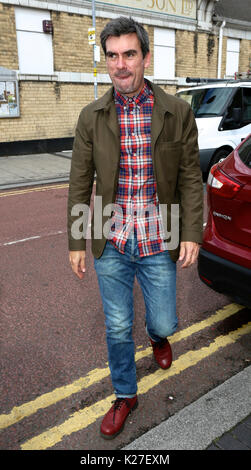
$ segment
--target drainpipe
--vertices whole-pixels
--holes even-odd
[[[223,30],[225,26],[226,22],[225,19],[220,26],[219,35],[219,41],[218,58],[218,67],[217,78],[220,79],[221,77],[221,73],[222,55],[222,48],[223,34]]]

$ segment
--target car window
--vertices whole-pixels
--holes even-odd
[[[244,164],[246,164],[250,169],[251,167],[251,135],[242,145],[239,149],[238,152],[239,155]]]
[[[251,123],[251,88],[243,88],[243,121],[247,124]]]

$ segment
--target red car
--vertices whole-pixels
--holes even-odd
[[[241,304],[251,307],[251,134],[240,143],[234,151],[229,154],[227,158],[212,167],[209,174],[207,186],[208,219],[204,233],[202,246],[200,250],[198,262],[198,270],[200,279],[211,288],[230,297]]]

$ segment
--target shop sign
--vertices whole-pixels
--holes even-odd
[[[105,3],[114,5],[119,6],[127,7],[131,9],[135,9],[148,11],[153,12],[160,14],[171,15],[189,18],[196,19],[196,0],[102,0],[102,2],[96,2],[99,3]]]

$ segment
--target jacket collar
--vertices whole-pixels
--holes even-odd
[[[149,81],[148,82],[151,87],[153,91],[156,106],[161,114],[165,114],[167,112],[171,114],[175,114],[175,110],[173,105],[173,101],[168,94],[157,85]]]
[[[168,112],[173,115],[175,112],[172,100],[170,100],[169,96],[158,86],[154,84],[149,80],[145,79],[153,91],[154,97],[154,103],[162,116],[164,112],[164,114]],[[110,106],[114,104],[114,87],[112,86],[103,96],[94,103],[94,112],[102,109],[109,112]]]
[[[149,86],[152,88],[154,96],[154,103],[152,117],[152,125],[151,129],[152,137],[152,156],[154,153],[155,144],[164,124],[165,113],[171,114],[175,114],[175,111],[172,97],[165,93],[161,88],[149,81],[148,82]],[[93,108],[94,112],[103,109],[106,115],[106,121],[108,126],[116,137],[118,140],[120,137],[120,130],[118,121],[116,108],[114,100],[114,89],[112,86],[100,99],[95,102]]]

